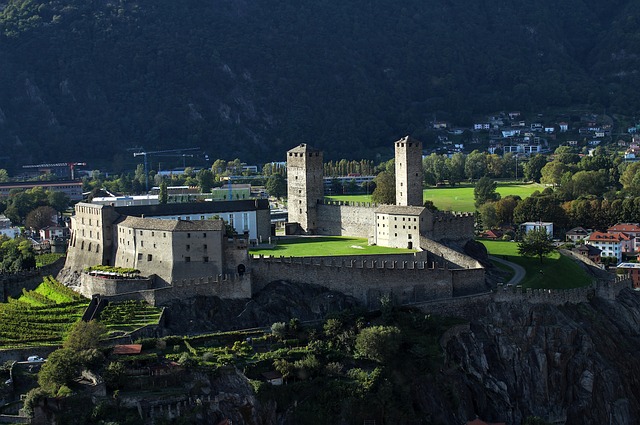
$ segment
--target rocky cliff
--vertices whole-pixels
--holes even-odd
[[[509,424],[519,424],[527,417],[538,416],[552,423],[573,424],[631,424],[640,422],[640,395],[636,390],[640,381],[640,294],[626,288],[613,302],[594,297],[589,303],[560,306],[496,303],[487,306],[486,315],[452,331],[442,340],[446,354],[446,364],[440,376],[450,382],[455,393],[449,396],[451,416],[443,414],[442,420],[473,418],[475,414],[488,421],[503,421]],[[417,393],[430,398],[439,397],[419,383]]]

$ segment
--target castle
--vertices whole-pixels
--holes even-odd
[[[234,201],[121,207],[83,203],[76,204],[68,255],[60,280],[79,286],[80,292],[88,296],[99,294],[115,298],[143,299],[155,305],[198,295],[218,296],[222,298],[249,298],[273,280],[285,280],[316,284],[351,295],[367,306],[376,307],[382,296],[391,296],[397,303],[406,304],[479,293],[486,290],[484,269],[479,262],[445,245],[450,242],[461,246],[473,237],[473,215],[431,211],[422,205],[422,144],[406,136],[395,143],[397,205],[354,204],[324,201],[323,182],[323,157],[321,152],[303,143],[287,152],[289,228],[290,233],[363,237],[376,245],[416,249],[417,253],[345,257],[277,258],[248,256],[247,241],[257,242],[268,238],[271,232],[268,201]],[[109,278],[84,272],[84,268],[95,265],[110,265],[140,270],[141,278]],[[222,221],[213,217],[223,218],[246,236],[240,239],[228,239]]]
[[[361,237],[369,239],[369,243],[383,246],[414,249],[429,249],[433,241],[452,241],[463,243],[473,238],[474,218],[471,213],[456,214],[449,212],[435,212],[423,206],[423,197],[422,144],[408,136],[395,143],[395,169],[396,205],[382,205],[335,202],[325,202],[322,179],[323,167],[323,153],[303,143],[287,152],[289,222],[298,224],[289,228],[290,233]]]

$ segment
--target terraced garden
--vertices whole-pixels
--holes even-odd
[[[0,303],[0,348],[11,348],[27,346],[58,345],[71,325],[80,319],[88,304],[88,300],[65,286],[49,275],[34,291],[23,290],[23,294],[17,299],[9,298],[8,303]]]
[[[158,323],[162,313],[162,309],[151,306],[145,302],[131,300],[118,303],[110,303],[100,314],[100,322],[106,325],[109,332],[109,336],[117,336],[134,330],[147,325],[154,325]]]
[[[23,293],[18,299],[10,298],[7,303],[0,303],[0,349],[39,346],[48,346],[59,345],[70,327],[81,318],[85,310],[89,304],[88,300],[64,285],[51,276],[47,276],[35,290],[31,291],[23,289]],[[125,302],[109,304],[101,314],[100,321],[107,326],[110,336],[123,335],[148,324],[157,324],[162,314],[162,310],[151,306],[144,302],[136,301],[125,301]]]

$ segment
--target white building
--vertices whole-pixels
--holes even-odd
[[[537,221],[535,222],[525,222],[521,224],[521,228],[523,229],[524,233],[528,233],[532,230],[537,230],[541,228],[545,229],[547,234],[551,237],[553,234],[553,222],[547,222]]]

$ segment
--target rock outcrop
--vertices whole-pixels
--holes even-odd
[[[586,303],[560,306],[501,303],[493,303],[487,306],[486,315],[471,322],[468,327],[461,327],[443,342],[446,353],[446,368],[442,372],[455,390],[456,407],[448,417],[464,420],[478,416],[488,421],[501,421],[511,424],[520,424],[526,417],[537,416],[551,423],[574,424],[631,424],[640,421],[640,394],[637,390],[640,377],[640,294],[627,288],[612,302],[597,297]],[[425,387],[420,393],[429,394]]]

